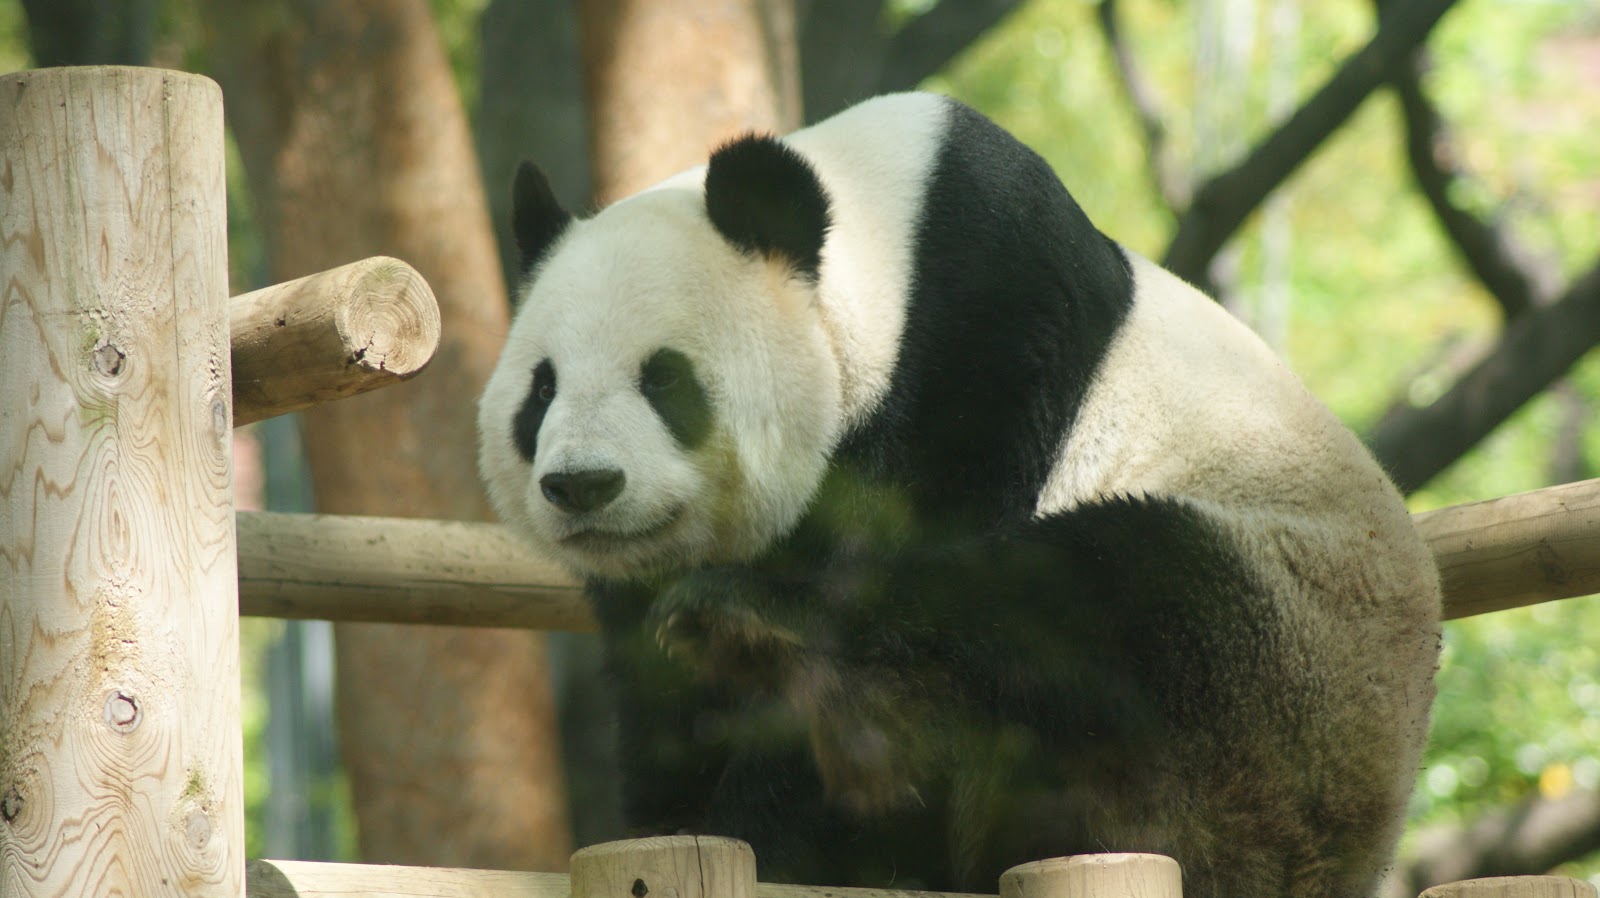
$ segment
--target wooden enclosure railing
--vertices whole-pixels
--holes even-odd
[[[242,614],[275,617],[537,628],[548,630],[592,630],[595,626],[578,584],[552,564],[530,553],[524,544],[497,524],[241,511],[238,517],[240,606]],[[1600,480],[1590,480],[1416,515],[1414,519],[1439,562],[1444,588],[1444,617],[1451,619],[1600,592]]]
[[[574,854],[571,875],[264,861],[244,865],[237,615],[587,630],[595,625],[575,583],[493,524],[234,512],[230,488],[232,427],[405,379],[425,367],[439,341],[439,313],[425,281],[401,261],[375,258],[228,300],[221,94],[207,78],[161,70],[102,67],[0,75],[0,579],[0,892],[11,895],[430,896],[613,898],[648,880],[650,891],[685,898],[879,898],[912,893],[758,884],[749,847],[729,839],[682,837],[596,846]],[[1448,618],[1600,592],[1600,480],[1417,515],[1442,570]],[[1176,863],[1151,855],[1094,855],[1022,865],[997,883],[1003,898],[1178,898]],[[1429,898],[1597,898],[1593,886],[1556,876],[1456,882],[1429,890]]]

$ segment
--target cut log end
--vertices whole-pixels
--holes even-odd
[[[1175,860],[1164,855],[1131,853],[1107,853],[1055,858],[1032,862],[1014,867],[1002,874],[999,885],[1000,898],[1126,898],[1133,895],[1142,898],[1182,898],[1181,869]]]
[[[441,340],[440,312],[430,286],[414,268],[399,259],[378,256],[236,297],[230,305],[236,426],[343,398],[402,381],[420,372],[431,360]]]

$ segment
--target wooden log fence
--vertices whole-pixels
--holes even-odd
[[[1598,889],[1592,884],[1582,880],[1557,876],[1509,876],[1466,880],[1438,885],[1424,890],[1418,898],[1596,898]]]
[[[246,615],[337,620],[527,627],[550,630],[592,630],[595,626],[578,584],[499,525],[386,518],[241,512],[239,516],[240,612]],[[1444,618],[1452,619],[1600,592],[1600,478],[1418,514],[1413,518],[1436,556],[1444,586]]]
[[[994,898],[988,895],[863,888],[798,886],[754,881],[757,861],[742,842],[708,837],[677,836],[608,843],[583,849],[573,855],[571,874],[271,860],[251,861],[247,873],[250,898],[614,898],[637,894],[664,895],[688,898]],[[1098,854],[1044,860],[1014,867],[999,878],[998,898],[1181,898],[1181,877],[1175,860],[1151,854]],[[1594,886],[1582,880],[1558,876],[1514,876],[1449,883],[1428,889],[1418,898],[1598,898]]]
[[[275,861],[244,862],[237,615],[576,630],[595,627],[577,584],[495,524],[234,512],[230,489],[231,427],[397,382],[423,370],[439,341],[439,313],[426,282],[399,260],[374,258],[227,300],[221,92],[207,78],[153,69],[98,67],[0,75],[0,420],[0,895],[391,896],[395,898],[606,898],[650,892],[687,898],[914,898],[931,893],[760,884],[750,847],[728,838],[674,837],[592,846],[573,855],[571,875]],[[1442,571],[1447,619],[1600,592],[1600,479],[1416,515]],[[1043,860],[1009,870],[997,884],[1000,898],[1181,898],[1177,863],[1156,855],[1106,855]],[[1511,877],[1434,886],[1422,898],[1600,898],[1592,885],[1560,877]]]
[[[593,618],[577,584],[558,567],[533,555],[505,528],[495,524],[352,516],[242,512],[238,513],[240,600],[243,613],[259,616],[373,622],[446,624],[586,631],[595,629]]]

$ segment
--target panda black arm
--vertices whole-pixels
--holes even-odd
[[[1173,728],[1194,724],[1176,716],[1202,707],[1212,714],[1252,672],[1222,669],[1223,659],[1254,659],[1271,640],[1274,612],[1250,567],[1203,513],[1179,499],[1119,498],[997,530],[886,551],[840,552],[818,573],[768,568],[723,568],[692,575],[662,595],[651,612],[662,638],[714,676],[799,695],[799,703],[820,714],[874,690],[886,703],[922,704],[967,717],[975,725],[1022,725],[1044,742],[1060,745],[1092,737],[1101,743],[1162,738]],[[839,683],[839,695],[815,695],[818,682]]]
[[[727,702],[705,683],[697,682],[693,672],[663,654],[641,624],[655,594],[649,587],[633,583],[591,581],[585,590],[600,621],[604,641],[608,683],[617,716],[620,761],[625,784],[623,818],[630,832],[615,835],[667,834],[682,831],[701,831],[706,825],[704,799],[714,788],[728,756],[716,742],[705,739],[706,721],[716,718]]]

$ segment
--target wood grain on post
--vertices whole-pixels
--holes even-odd
[[[1445,593],[1445,618],[1451,619],[1600,592],[1600,478],[1421,513],[1414,518],[1438,562]]]
[[[230,301],[235,426],[242,425],[403,381],[420,372],[432,358],[440,340],[440,315],[431,287],[414,268],[401,260],[378,256],[238,296]]]
[[[0,672],[0,895],[240,896],[243,892],[244,851],[235,551],[230,479],[231,440],[222,97],[217,85],[203,77],[153,69],[98,67],[29,71],[0,76],[0,271],[5,272],[0,319]]]
[[[399,623],[457,624],[554,630],[591,631],[597,628],[579,585],[552,563],[541,560],[507,529],[493,524],[347,516],[242,512],[238,513],[240,600],[242,614],[259,616]]]
[[[1418,898],[1597,898],[1597,888],[1587,881],[1558,876],[1508,876],[1465,880],[1438,885],[1423,891]]]
[[[1176,861],[1164,855],[1129,853],[1108,853],[1055,858],[1032,862],[1014,867],[1002,874],[999,885],[1000,898],[1181,898],[1181,870]]]
[[[735,839],[710,836],[670,836],[609,842],[584,848],[572,854],[570,866],[572,898],[644,898],[647,894],[672,898],[756,898],[756,861],[749,844]]]

